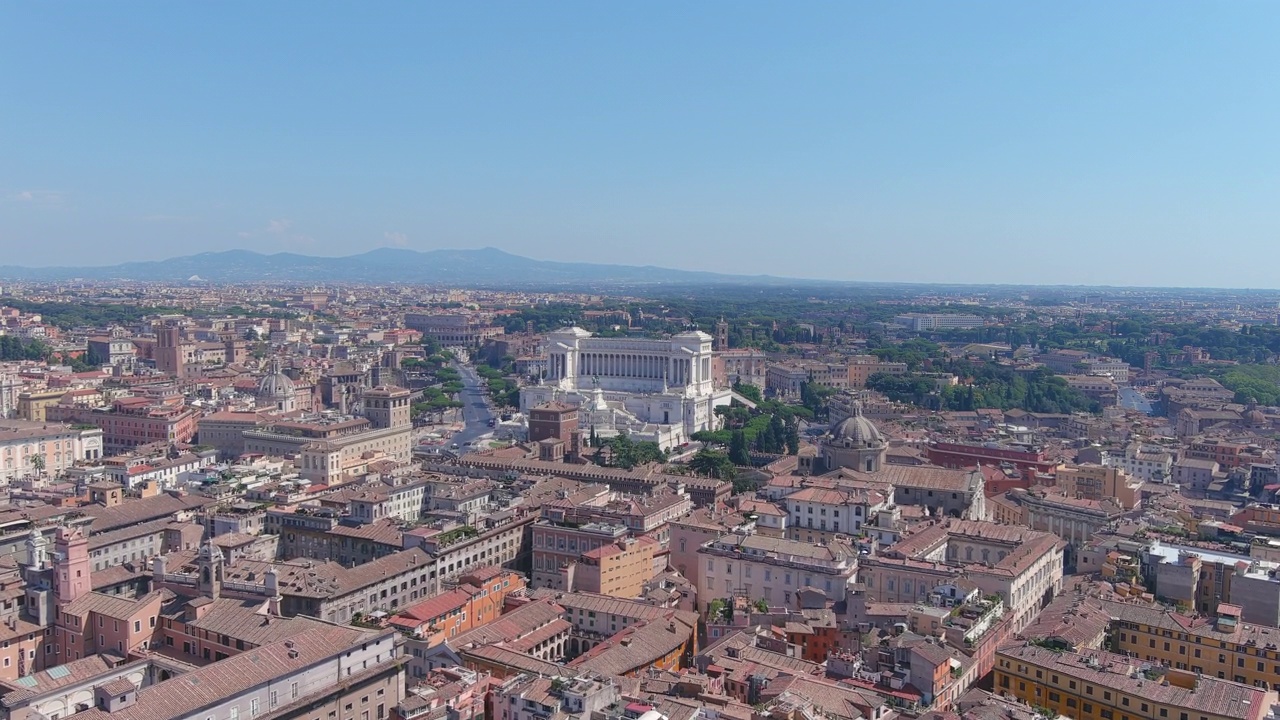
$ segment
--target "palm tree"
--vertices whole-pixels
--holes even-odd
[[[43,474],[46,465],[44,456],[41,454],[37,454],[31,457],[30,463],[37,472],[37,474]]]

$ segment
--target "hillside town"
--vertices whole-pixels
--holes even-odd
[[[390,285],[217,285],[190,283],[17,283],[0,289],[0,713],[13,720],[387,720],[896,720],[1273,720],[1280,715],[1280,307],[1275,296],[1126,291],[899,288],[766,297],[733,289],[491,290]]]

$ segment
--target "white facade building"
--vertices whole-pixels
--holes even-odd
[[[548,372],[545,382],[521,390],[521,412],[527,415],[530,408],[556,400],[579,408],[579,424],[585,431],[594,428],[601,437],[625,431],[637,440],[656,440],[665,450],[687,440],[692,433],[716,428],[715,406],[730,404],[731,391],[714,387],[712,380],[712,336],[696,331],[678,334],[668,339],[596,338],[579,327],[561,329],[548,335]]]
[[[702,544],[697,553],[699,563],[698,600],[703,610],[716,598],[743,596],[753,599],[763,598],[770,607],[784,607],[798,609],[799,592],[804,589],[820,591],[828,599],[838,602],[845,599],[858,567],[858,552],[848,541],[836,540],[817,544],[751,534],[730,533]]]
[[[970,314],[932,313],[908,313],[895,316],[894,323],[909,330],[916,332],[979,328],[985,324],[982,317]]]
[[[98,428],[81,428],[59,423],[48,423],[14,420],[6,420],[0,427],[0,483],[5,485],[26,475],[44,474],[49,477],[58,477],[78,461],[103,458],[103,431]]]
[[[1112,358],[1100,357],[1087,359],[1082,362],[1089,367],[1087,372],[1094,375],[1108,375],[1117,385],[1127,385],[1130,381],[1130,365],[1120,360]]]
[[[1159,446],[1144,446],[1136,442],[1127,446],[1123,455],[1112,454],[1105,457],[1104,464],[1120,468],[1128,475],[1146,482],[1167,482],[1172,473],[1173,463],[1172,455]]]
[[[17,416],[18,406],[18,397],[23,388],[23,384],[19,377],[16,366],[10,367],[0,366],[0,418],[11,418]]]

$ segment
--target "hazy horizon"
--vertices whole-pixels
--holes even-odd
[[[1277,289],[1280,151],[1272,137],[1280,112],[1280,92],[1268,71],[1280,64],[1280,6],[1273,4],[1032,4],[708,3],[625,6],[583,3],[377,6],[302,3],[186,5],[128,1],[106,5],[11,4],[0,9],[0,62],[12,69],[0,113],[0,265],[83,268],[236,249],[340,257],[382,246],[419,250],[496,248],[535,259],[654,266],[735,274],[862,282]]]

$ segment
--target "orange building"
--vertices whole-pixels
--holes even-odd
[[[460,634],[493,621],[501,614],[505,599],[510,595],[525,590],[525,580],[520,574],[491,565],[459,576],[457,588],[409,607],[389,620],[389,625],[419,639],[426,640],[429,648]]]
[[[802,660],[819,664],[826,661],[829,654],[840,647],[841,634],[834,622],[828,624],[819,622],[800,622],[788,621],[782,629],[789,644],[800,648]]]
[[[591,592],[615,597],[630,598],[639,596],[643,591],[645,583],[653,576],[654,554],[660,544],[651,537],[636,538],[626,538],[583,553],[580,560],[561,569],[564,580],[561,586],[571,591]]]
[[[1187,458],[1213,461],[1225,468],[1240,467],[1248,456],[1245,453],[1247,446],[1242,444],[1229,442],[1219,439],[1208,439],[1191,442],[1185,454]]]

